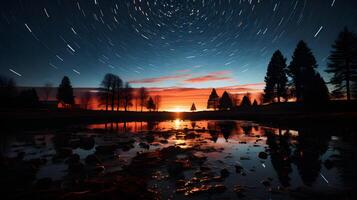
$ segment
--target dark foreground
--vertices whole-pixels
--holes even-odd
[[[45,128],[27,131],[15,129],[7,131],[1,135],[1,172],[2,199],[209,199],[355,199],[356,195],[354,188],[356,178],[356,126],[329,127],[331,126],[301,126],[295,129],[268,126],[246,121],[225,120],[187,121],[177,119],[172,121],[124,122],[98,123],[87,125],[72,125],[59,128]]]

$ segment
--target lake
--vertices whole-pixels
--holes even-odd
[[[177,120],[157,122],[127,122],[69,126],[61,129],[49,129],[22,131],[9,131],[1,136],[1,182],[5,187],[7,197],[15,199],[35,196],[39,198],[94,199],[101,197],[113,198],[172,199],[234,199],[238,198],[253,199],[310,199],[323,198],[328,199],[349,198],[355,195],[354,188],[356,163],[355,138],[356,132],[355,128],[306,128],[290,129],[266,126],[247,121],[188,121],[177,119]]]

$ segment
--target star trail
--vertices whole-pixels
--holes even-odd
[[[105,73],[117,73],[123,80],[131,82],[133,86],[160,87],[224,87],[243,84],[263,83],[267,65],[272,54],[276,49],[280,49],[289,60],[298,41],[302,39],[308,43],[318,60],[319,70],[326,79],[326,59],[330,51],[331,44],[345,25],[356,32],[357,26],[357,2],[353,0],[50,0],[31,1],[27,0],[9,0],[0,2],[0,73],[15,78],[19,85],[40,86],[47,82],[58,83],[64,75],[69,76],[75,87],[97,87]]]

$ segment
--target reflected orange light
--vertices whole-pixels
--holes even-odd
[[[181,120],[180,119],[176,119],[174,122],[174,129],[178,130],[179,129],[180,129],[181,124]]]

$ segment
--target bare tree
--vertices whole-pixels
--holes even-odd
[[[155,97],[154,95],[154,102],[157,113],[158,112],[161,105],[161,96],[160,95],[156,95]]]
[[[87,110],[88,108],[88,106],[92,98],[92,95],[90,91],[87,91],[81,95],[81,103],[84,109]]]
[[[122,97],[123,102],[124,110],[127,111],[129,107],[133,105],[132,102],[134,96],[133,95],[133,88],[128,84],[130,83],[125,83],[125,87],[123,88]]]
[[[117,76],[116,79],[116,91],[117,95],[116,93],[117,99],[117,111],[119,111],[120,107],[120,99],[122,95],[121,95],[123,87],[123,82],[119,76]]]
[[[140,97],[139,90],[136,90],[135,95],[134,93],[135,105],[135,110],[137,113],[138,109],[140,102]]]
[[[147,89],[145,87],[141,87],[139,90],[139,95],[138,95],[139,97],[141,109],[141,112],[143,112],[143,107],[146,105],[147,101],[147,100],[149,96]]]
[[[53,91],[53,84],[49,82],[47,84],[46,82],[43,88],[44,96],[44,100],[48,101],[52,91]]]
[[[105,99],[106,111],[108,111],[109,103],[109,99],[111,94],[114,78],[115,80],[115,75],[109,73],[105,75],[101,83],[102,88],[101,89],[101,95],[104,96]]]
[[[146,104],[147,109],[151,112],[151,111],[155,110],[155,104],[153,99],[151,98],[153,97],[149,97],[149,99]]]

